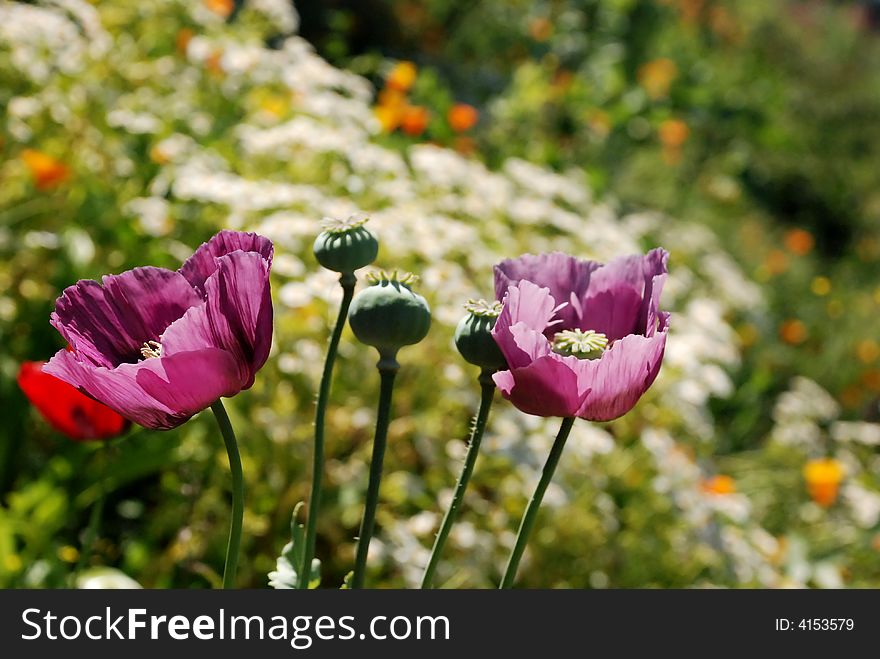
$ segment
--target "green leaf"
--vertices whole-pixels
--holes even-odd
[[[341,585],[340,589],[351,589],[351,582],[353,578],[354,572],[350,571],[345,575],[342,586]]]
[[[305,539],[304,525],[297,522],[298,514],[305,502],[298,502],[294,509],[291,521],[291,541],[286,544],[276,562],[276,569],[268,574],[269,584],[274,589],[297,589],[299,577],[296,569],[302,564]],[[316,588],[320,585],[320,560],[314,558],[312,562],[309,583],[309,589]]]

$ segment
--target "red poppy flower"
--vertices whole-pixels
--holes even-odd
[[[59,379],[42,371],[43,362],[24,362],[19,369],[18,384],[29,400],[53,428],[75,441],[98,440],[109,439],[122,434],[129,428],[130,422],[103,404],[83,394],[74,387]]]

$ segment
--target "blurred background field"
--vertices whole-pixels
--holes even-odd
[[[241,443],[248,494],[240,585],[263,588],[288,537],[291,511],[309,492],[312,411],[326,341],[340,295],[334,274],[319,269],[310,252],[320,218],[365,210],[382,245],[376,266],[414,271],[436,319],[428,341],[403,351],[369,582],[384,587],[416,586],[459,470],[470,417],[478,401],[477,373],[457,356],[450,338],[466,298],[492,295],[492,263],[511,255],[557,249],[601,260],[662,245],[672,253],[663,306],[674,313],[666,360],[657,383],[630,415],[609,424],[577,423],[519,575],[525,587],[880,587],[880,176],[880,4],[872,1],[790,0],[337,0],[163,0],[155,2],[48,0],[0,5],[0,587],[61,587],[76,567],[90,509],[104,484],[110,493],[90,565],[114,567],[146,587],[208,587],[218,585],[229,516],[226,455],[210,414],[166,434],[139,430],[107,447],[74,443],[51,430],[17,389],[20,362],[47,359],[63,344],[47,320],[59,292],[74,281],[145,264],[174,267],[220,228],[256,230],[275,240],[276,343],[254,387],[228,404]],[[556,427],[497,401],[464,510],[437,575],[443,587],[493,587]],[[338,587],[351,566],[366,482],[377,385],[373,355],[345,331],[328,422],[328,475],[317,545],[325,587]]]

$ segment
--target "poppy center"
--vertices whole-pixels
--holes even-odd
[[[579,359],[598,359],[608,346],[608,340],[605,334],[589,330],[572,329],[574,330],[566,330],[556,333],[553,340],[553,351],[559,354],[567,356],[573,356]]]
[[[146,341],[140,351],[140,353],[144,359],[154,358],[158,358],[162,356],[162,347],[160,343],[156,341]]]

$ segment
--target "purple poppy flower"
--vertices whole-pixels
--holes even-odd
[[[498,263],[495,268],[496,296],[504,305],[492,332],[510,367],[492,376],[503,395],[523,412],[540,416],[579,417],[595,421],[610,421],[628,412],[653,383],[660,369],[666,342],[669,314],[658,310],[660,293],[667,276],[667,251],[658,248],[646,254],[616,259],[605,265],[559,253],[528,255]]]
[[[179,425],[220,398],[232,396],[253,385],[255,374],[267,360],[271,342],[273,314],[269,278],[273,249],[270,239],[251,233],[223,231],[199,247],[177,272],[155,267],[141,267],[116,275],[103,276],[102,283],[84,279],[67,288],[58,300],[50,321],[68,342],[71,348],[59,351],[43,369],[139,424],[152,429],[169,429]]]

